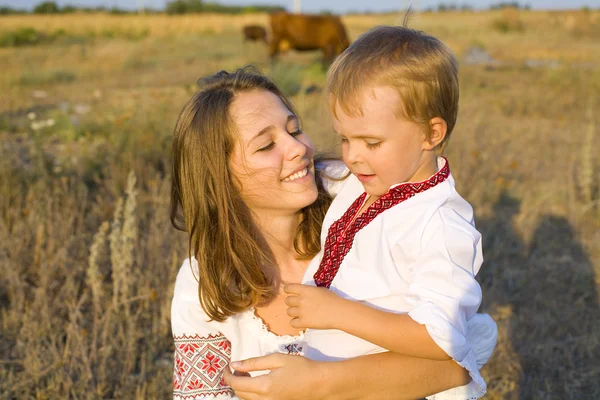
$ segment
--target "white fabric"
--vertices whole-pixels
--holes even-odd
[[[349,177],[349,170],[342,161],[335,160],[325,160],[317,163],[316,168],[321,171],[321,180],[325,189],[331,196],[336,197],[339,192]]]
[[[492,354],[497,338],[497,327],[489,316],[474,317],[481,302],[482,292],[475,278],[482,262],[481,236],[474,226],[472,207],[456,192],[451,174],[447,180],[383,212],[356,234],[351,250],[345,256],[329,289],[342,297],[363,302],[381,309],[397,313],[407,313],[417,322],[425,326],[436,344],[471,374],[472,381],[469,385],[444,392],[435,396],[436,399],[466,399],[482,397],[486,390],[486,385],[478,370]],[[304,353],[307,357],[318,360],[337,360],[385,351],[374,344],[337,330],[308,330],[305,335]],[[340,218],[365,189],[355,176],[350,176],[343,185],[325,217],[321,238],[323,249],[329,227]],[[322,259],[322,252],[310,263],[302,283],[314,285],[313,277]],[[445,161],[439,158],[440,168]]]
[[[242,360],[253,357],[263,356],[277,352],[287,354],[295,353],[302,354],[303,334],[297,336],[285,335],[279,336],[269,331],[260,318],[251,310],[229,318],[225,322],[210,321],[200,304],[198,296],[198,267],[196,259],[186,259],[180,269],[176,281],[171,308],[171,317],[172,331],[176,347],[175,358],[174,386],[181,385],[179,389],[174,389],[174,399],[236,399],[235,395],[225,387],[215,382],[200,366],[206,354],[214,346],[213,339],[221,338],[229,341],[231,354],[228,358],[221,353],[226,362]],[[318,168],[324,172],[322,181],[326,190],[334,197],[345,181],[338,179],[347,175],[347,170],[343,163],[334,161],[326,161],[319,164]],[[199,384],[197,389],[187,387],[186,383],[198,380]],[[190,352],[183,355],[177,346],[182,346]],[[262,375],[269,371],[251,372],[252,376]],[[222,365],[217,374],[222,374]]]
[[[185,336],[203,338],[215,336],[224,336],[231,344],[231,359],[226,361],[237,361],[278,352],[289,354],[288,346],[302,343],[303,335],[295,336],[286,335],[280,336],[276,335],[269,331],[260,319],[251,310],[229,318],[225,322],[210,321],[200,304],[198,296],[198,268],[197,261],[193,259],[191,265],[189,259],[183,263],[177,276],[171,310],[171,317],[172,331],[174,338]],[[185,399],[238,399],[232,393],[223,393],[214,395],[206,391],[194,394],[186,393]],[[264,374],[269,371],[251,372],[252,377]],[[198,340],[194,345],[203,346],[203,341]],[[185,396],[174,396],[174,399],[181,399]],[[196,357],[204,350],[200,348]]]
[[[196,364],[200,364],[197,357],[206,355],[208,347],[206,338],[226,338],[231,344],[230,362],[248,358],[262,356],[277,352],[286,354],[305,345],[306,335],[292,336],[278,336],[268,331],[259,317],[251,310],[229,318],[223,322],[210,321],[200,305],[198,297],[198,263],[193,259],[184,262],[177,276],[172,304],[171,315],[172,330],[177,348],[179,338],[190,338],[191,342],[196,348],[190,358],[194,357]],[[480,368],[489,359],[495,344],[495,326],[489,317],[478,314],[467,323],[467,343],[473,343],[475,358]],[[238,399],[231,391],[218,387],[211,391],[203,390],[211,385],[206,385],[201,389],[194,391],[174,391],[173,399],[200,399],[207,400]],[[338,191],[362,188],[352,177],[342,181],[336,179],[324,179],[325,188],[335,195]],[[385,309],[404,308],[404,296],[393,294],[391,296],[369,299],[370,304],[376,304]],[[344,176],[347,170],[341,162],[329,162],[320,166],[332,178]],[[352,342],[347,345],[348,354],[344,354],[342,358],[354,357],[362,342],[359,338],[356,349]],[[465,387],[453,389],[459,394],[455,397],[443,397],[451,399],[462,399],[460,390],[465,391]],[[336,207],[345,199],[347,191],[335,200]],[[331,224],[333,216],[330,211],[325,222],[327,228]],[[181,372],[189,378],[190,370],[183,364]],[[313,273],[309,267],[305,277],[311,278]],[[176,349],[175,370],[178,368],[177,353],[181,349]],[[254,377],[269,371],[251,373]],[[331,331],[318,331],[327,336]],[[350,204],[356,197],[346,199]],[[322,236],[324,241],[326,233],[324,229]],[[311,358],[320,359],[313,354]],[[316,330],[308,332],[314,334]]]

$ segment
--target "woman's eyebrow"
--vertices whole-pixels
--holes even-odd
[[[299,120],[296,115],[292,114],[289,114],[286,121],[286,125],[290,122],[294,121],[295,122],[299,123]]]
[[[276,128],[272,125],[271,125],[264,128],[253,137],[248,143],[249,144],[262,135],[271,131],[275,129]]]
[[[248,143],[249,144],[259,137],[275,129],[275,125],[269,125],[257,133]],[[291,114],[287,116],[286,121],[286,125],[290,122],[292,121],[299,122],[299,121],[296,115],[292,114]]]

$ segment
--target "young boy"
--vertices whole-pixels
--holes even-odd
[[[309,328],[305,335],[304,355],[312,359],[333,360],[388,350],[415,357],[444,360],[453,359],[470,372],[471,384],[435,396],[461,399],[482,397],[487,387],[478,370],[488,360],[476,360],[483,353],[491,354],[498,333],[495,324],[488,315],[474,317],[481,302],[482,293],[475,277],[482,263],[481,238],[474,225],[472,207],[456,192],[448,161],[439,155],[446,145],[456,122],[459,97],[457,63],[451,51],[438,40],[424,33],[403,27],[377,27],[359,37],[333,64],[328,75],[328,92],[335,130],[341,138],[344,163],[351,173],[334,200],[323,223],[322,250],[309,267],[305,276],[305,285],[286,285],[288,312],[295,328]]]

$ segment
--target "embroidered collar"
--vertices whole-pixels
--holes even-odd
[[[417,182],[407,182],[392,187],[383,195],[372,204],[360,215],[356,215],[365,201],[367,194],[363,193],[358,197],[341,217],[330,226],[326,240],[323,257],[317,271],[313,277],[317,286],[329,288],[338,271],[343,259],[351,249],[355,235],[380,214],[386,210],[400,203],[445,181],[450,176],[450,168],[446,158],[442,157],[445,162],[438,172],[425,181]]]

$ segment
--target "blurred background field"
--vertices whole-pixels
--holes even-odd
[[[194,91],[196,79],[208,74],[254,63],[275,79],[296,104],[305,129],[319,150],[337,151],[322,93],[325,78],[318,53],[287,53],[271,65],[265,44],[242,42],[241,27],[252,22],[268,26],[268,14],[120,15],[105,13],[79,13],[63,15],[13,15],[0,17],[0,367],[0,399],[107,398],[166,398],[171,394],[172,362],[169,310],[175,274],[187,251],[185,237],[169,226],[170,136],[180,109]],[[484,309],[499,323],[500,335],[497,351],[483,371],[489,383],[488,398],[561,399],[600,398],[600,309],[598,293],[600,282],[600,125],[600,10],[534,11],[507,8],[490,11],[417,12],[409,24],[439,37],[454,50],[461,63],[461,103],[459,120],[447,152],[461,194],[475,206],[478,227],[484,237],[485,264],[479,277],[484,290]],[[375,25],[400,23],[401,13],[342,16],[351,39]]]

